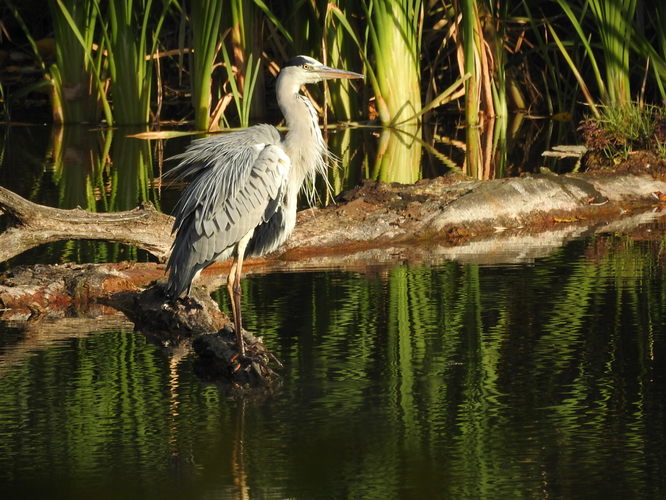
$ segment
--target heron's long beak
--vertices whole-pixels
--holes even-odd
[[[318,75],[323,79],[331,79],[342,78],[349,79],[364,78],[366,77],[362,74],[334,68],[326,66],[320,66],[315,70]]]

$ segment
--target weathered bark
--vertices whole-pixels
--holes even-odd
[[[472,181],[452,182],[447,178],[440,178],[411,185],[369,183],[341,195],[343,203],[310,213],[306,211],[302,212],[295,232],[282,248],[282,258],[330,251],[347,253],[349,249],[362,249],[415,242],[439,242],[454,245],[505,230],[530,229],[537,232],[565,220],[585,220],[593,222],[604,222],[623,217],[631,210],[640,210],[659,202],[653,193],[666,188],[666,184],[646,176],[629,175],[598,177],[586,176],[560,176],[552,174],[539,175],[488,181]]]
[[[61,266],[26,266],[19,268],[3,281],[0,291],[0,301],[9,309],[2,314],[4,322],[24,331],[23,340],[0,356],[0,367],[10,366],[19,362],[37,347],[41,348],[60,338],[85,336],[112,326],[139,330],[151,341],[182,354],[194,349],[200,358],[194,366],[200,376],[207,379],[223,379],[235,391],[256,387],[271,388],[278,378],[272,367],[281,363],[265,348],[260,338],[245,332],[246,354],[244,358],[238,358],[233,325],[204,288],[196,287],[190,297],[171,301],[164,295],[163,282],[155,282],[144,290],[139,289],[118,269],[124,269],[117,265],[86,265],[68,264]],[[125,266],[125,272],[132,267]]]
[[[451,176],[408,185],[369,182],[340,196],[337,204],[321,209],[308,209],[299,213],[296,230],[282,248],[265,258],[247,260],[244,267],[247,271],[330,266],[362,266],[368,263],[409,258],[468,258],[472,255],[484,262],[515,262],[511,249],[515,249],[516,258],[534,258],[591,228],[622,220],[637,223],[656,214],[639,215],[662,203],[653,193],[666,190],[666,184],[645,175],[569,176],[543,174],[491,181],[472,181]],[[137,245],[150,251],[163,261],[171,245],[170,229],[172,218],[145,207],[122,213],[94,214],[79,209],[62,210],[39,206],[0,187],[0,207],[15,219],[16,224],[0,236],[0,257],[17,253],[26,246],[62,238],[111,239]],[[49,269],[33,266],[33,274],[19,284],[12,285],[12,275],[0,282],[0,303],[6,308],[30,314],[29,303],[35,309],[62,306],[77,309],[110,292],[145,286],[150,281],[164,277],[164,268],[160,264],[116,264],[77,266],[73,264]],[[217,287],[224,283],[220,273],[227,265],[211,266],[198,283]]]

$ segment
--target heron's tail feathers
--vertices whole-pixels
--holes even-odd
[[[197,278],[201,270],[201,268],[196,267],[176,266],[170,261],[166,268],[170,271],[166,288],[167,295],[172,299],[176,299],[184,294],[189,296],[193,280]]]

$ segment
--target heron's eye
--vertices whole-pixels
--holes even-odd
[[[311,68],[312,67],[308,64],[303,64],[302,67],[304,70],[310,70]]]

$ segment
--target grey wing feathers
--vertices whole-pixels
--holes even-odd
[[[180,178],[195,175],[194,179],[184,191],[176,207],[173,231],[177,233],[167,267],[170,271],[168,291],[171,296],[178,296],[188,289],[196,273],[216,260],[228,258],[239,240],[272,215],[285,191],[290,163],[279,145],[280,135],[274,127],[261,125],[241,131],[196,141],[180,156],[181,162],[175,169],[175,175]]]

